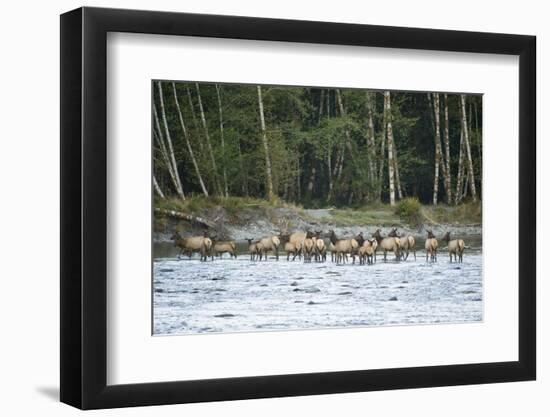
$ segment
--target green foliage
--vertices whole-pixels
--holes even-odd
[[[405,198],[398,203],[396,207],[395,212],[401,219],[403,221],[410,225],[414,226],[419,225],[422,221],[422,215],[421,210],[422,206],[418,198],[414,197],[408,197],[410,198]]]
[[[389,200],[387,147],[384,122],[387,117],[383,108],[383,92],[352,89],[339,89],[344,111],[340,109],[337,90],[305,87],[262,86],[263,104],[274,191],[278,198],[290,203],[312,207],[359,207]],[[260,125],[257,85],[219,84],[223,115],[221,121],[216,84],[200,83],[200,95],[205,117],[206,130],[202,123],[198,101],[199,91],[194,82],[176,82],[175,86],[188,138],[203,180],[210,196],[221,196],[223,192],[223,175],[225,171],[229,196],[262,200],[266,198],[267,190],[266,156]],[[434,114],[426,93],[391,92],[391,118],[401,186],[404,195],[415,197],[424,204],[431,203],[434,184]],[[168,127],[171,135],[178,172],[186,195],[201,195],[202,188],[187,146],[177,110],[171,82],[163,82],[162,87]],[[482,131],[481,96],[467,96],[467,109],[470,125],[470,144],[478,194],[482,194]],[[448,94],[452,187],[455,191],[461,127],[458,95]],[[175,194],[169,170],[157,139],[153,139],[154,174],[160,187],[167,196]],[[160,112],[160,97],[156,81],[152,94],[156,107]],[[371,131],[368,123],[371,115],[374,134],[374,146],[370,146]],[[439,200],[444,201],[444,186],[441,178]],[[443,104],[441,104],[441,119],[443,125]],[[165,134],[161,121],[161,136]],[[207,131],[212,151],[207,143]],[[213,157],[217,168],[212,164]]]

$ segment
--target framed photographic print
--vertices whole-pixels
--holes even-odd
[[[85,409],[533,380],[536,374],[535,37],[526,36],[228,16],[90,8],[81,8],[61,15],[61,401]]]

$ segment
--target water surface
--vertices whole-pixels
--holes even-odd
[[[448,255],[442,251],[435,263],[425,261],[423,250],[418,250],[416,262],[412,254],[406,262],[395,262],[391,253],[386,264],[379,255],[375,265],[337,265],[329,261],[322,263],[287,262],[284,255],[277,261],[271,256],[268,261],[251,261],[248,255],[242,254],[236,259],[225,258],[201,263],[197,255],[189,261],[187,257],[178,260],[172,245],[155,245],[154,275],[153,279],[154,303],[153,313],[154,335],[306,329],[338,327],[443,323],[460,323],[481,321],[483,317],[482,256],[479,237],[468,240],[463,264],[449,263]]]

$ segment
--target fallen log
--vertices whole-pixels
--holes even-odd
[[[185,213],[177,211],[157,208],[155,207],[154,212],[165,216],[183,220],[200,224],[209,228],[215,228],[215,224],[208,220],[201,217],[195,216]]]

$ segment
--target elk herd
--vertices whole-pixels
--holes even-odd
[[[248,238],[248,253],[251,261],[268,260],[268,253],[273,253],[276,259],[279,260],[279,251],[286,253],[287,261],[299,259],[307,263],[314,262],[323,262],[327,260],[327,252],[330,252],[332,261],[338,264],[357,261],[361,265],[371,265],[377,261],[377,252],[383,254],[383,262],[387,261],[388,252],[393,253],[396,261],[406,261],[411,253],[416,261],[416,239],[411,235],[401,236],[396,228],[392,228],[387,236],[383,236],[379,228],[366,239],[362,232],[353,237],[347,238],[339,238],[333,230],[329,230],[324,239],[322,231],[298,231],[291,233],[283,233],[256,239]],[[175,231],[171,238],[180,250],[179,257],[186,254],[190,257],[195,253],[199,252],[201,261],[207,261],[209,257],[222,257],[226,252],[231,257],[237,258],[236,242],[229,240],[219,241],[214,238],[209,237],[206,231],[202,236],[182,237],[179,232]],[[451,235],[449,231],[440,239],[446,243],[450,261],[462,262],[465,243],[462,239],[451,239]],[[438,241],[432,231],[428,229],[425,244],[425,251],[426,261],[437,262]]]

